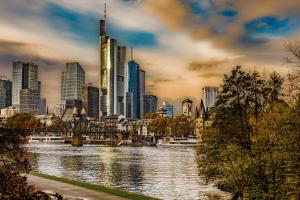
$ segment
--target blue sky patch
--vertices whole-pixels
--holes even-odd
[[[289,25],[289,18],[279,19],[277,17],[273,16],[268,16],[266,17],[260,18],[252,20],[246,23],[245,24],[244,26],[247,31],[254,33],[258,33],[276,35],[282,35],[287,34],[290,30],[291,27]]]
[[[222,16],[231,17],[235,16],[239,13],[237,11],[233,10],[225,10],[220,13]]]

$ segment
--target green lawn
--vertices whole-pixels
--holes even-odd
[[[31,172],[30,174],[36,176],[41,177],[43,178],[57,181],[74,185],[79,186],[83,188],[91,189],[96,191],[108,193],[113,195],[123,197],[134,200],[152,200],[157,199],[151,197],[140,194],[129,192],[124,190],[111,188],[104,186],[88,183],[76,180],[60,177],[50,175],[36,172]]]

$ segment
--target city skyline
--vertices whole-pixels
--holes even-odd
[[[298,10],[300,5],[295,1],[251,1],[252,6],[248,3],[243,1],[225,1],[221,3],[214,1],[168,1],[94,1],[90,0],[84,3],[77,1],[57,1],[53,0],[39,1],[13,1],[0,2],[0,24],[2,28],[0,35],[0,65],[1,75],[7,75],[12,81],[12,62],[20,60],[31,61],[39,65],[40,76],[43,83],[42,96],[46,96],[48,105],[53,105],[60,102],[59,96],[60,84],[58,80],[66,62],[80,62],[86,71],[87,80],[97,86],[98,80],[98,22],[103,16],[104,2],[108,5],[108,32],[123,45],[134,46],[134,57],[146,72],[146,90],[175,106],[176,114],[181,112],[180,102],[186,97],[190,97],[197,105],[200,100],[202,86],[218,86],[222,79],[223,74],[235,65],[242,65],[251,70],[255,69],[266,73],[276,70],[280,72],[285,72],[289,69],[281,63],[284,57],[284,41],[296,39],[300,26]],[[255,6],[255,10],[250,8]]]

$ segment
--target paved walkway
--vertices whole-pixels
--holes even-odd
[[[43,191],[48,192],[58,193],[66,198],[74,199],[95,200],[128,200],[128,199],[101,192],[89,189],[84,188],[66,183],[64,183],[39,177],[31,175],[27,175],[28,179],[28,183],[35,185],[37,188]]]

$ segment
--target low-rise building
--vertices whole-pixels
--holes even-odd
[[[10,117],[20,112],[21,111],[16,108],[18,107],[11,106],[9,107],[8,107],[1,109],[1,117],[5,118]]]

